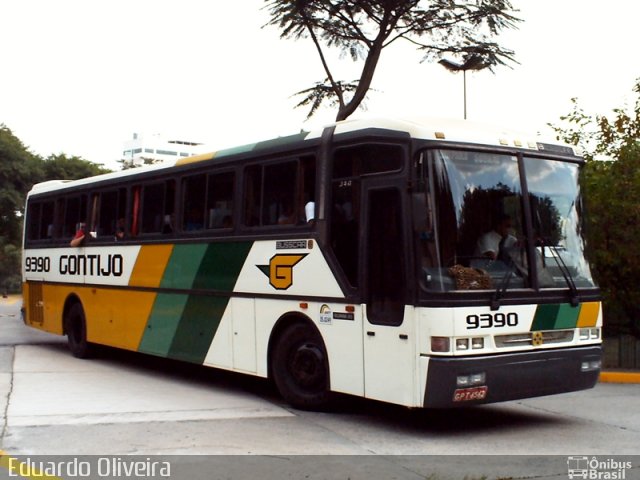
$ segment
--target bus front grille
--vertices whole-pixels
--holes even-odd
[[[574,330],[554,330],[552,331],[544,331],[530,332],[518,334],[499,335],[495,336],[495,343],[497,348],[502,348],[524,346],[537,346],[551,344],[571,342],[574,336]]]

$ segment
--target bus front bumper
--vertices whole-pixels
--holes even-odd
[[[513,353],[473,357],[429,357],[427,381],[425,392],[424,407],[433,408],[445,408],[506,401],[575,391],[592,388],[598,380],[603,349],[599,345],[593,346],[557,349],[531,352]],[[479,382],[465,384],[465,380],[473,378]]]

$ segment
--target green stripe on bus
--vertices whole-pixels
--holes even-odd
[[[194,294],[190,296],[172,343],[169,356],[173,358],[199,363],[203,362],[217,330],[228,303],[228,297],[199,296]],[[233,243],[215,243],[209,244],[201,262],[193,283],[192,288],[199,290],[213,290],[231,293],[252,246],[252,242],[235,242]]]
[[[581,305],[574,307],[569,304],[561,304],[558,314],[557,320],[555,326],[556,329],[571,329],[576,328],[581,307]]]
[[[532,325],[531,331],[535,331],[561,329],[575,328],[576,327],[580,311],[580,307],[573,307],[568,304],[548,304],[546,305],[538,305],[536,311]]]
[[[546,305],[538,305],[536,311],[533,322],[531,330],[533,331],[544,330],[551,330],[554,328],[555,322],[559,308],[559,304],[550,304]]]
[[[184,310],[170,348],[168,355],[171,358],[187,361],[199,364],[203,363],[219,325],[225,310],[229,302],[229,298],[197,295],[191,295]]]
[[[189,297],[188,295],[172,294],[157,294],[154,305],[138,349],[141,352],[162,356],[167,356],[169,352],[171,345]]]
[[[217,243],[209,244],[203,256],[193,282],[192,289],[208,289],[229,292],[233,291],[235,284],[253,243],[251,242],[234,242],[232,243]]]
[[[207,250],[208,244],[187,244],[185,245],[175,245],[167,266],[164,272],[163,278],[160,287],[165,288],[190,289],[193,283],[201,264],[203,258]]]

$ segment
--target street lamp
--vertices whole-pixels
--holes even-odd
[[[448,70],[455,73],[462,71],[463,73],[463,89],[464,111],[464,119],[467,120],[467,105],[466,82],[466,70],[480,70],[489,67],[489,64],[485,62],[481,55],[471,54],[465,57],[464,63],[459,63],[443,58],[438,63],[445,67]]]

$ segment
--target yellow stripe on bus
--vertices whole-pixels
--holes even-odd
[[[173,245],[149,245],[142,246],[139,253],[129,282],[129,286],[136,286],[156,288],[159,287],[167,264],[173,250]]]
[[[215,152],[211,153],[202,154],[184,158],[178,160],[175,165],[178,166],[213,159],[215,156]]]
[[[89,319],[87,335],[90,342],[109,345],[129,350],[136,351],[144,334],[146,325],[156,297],[156,292],[134,291],[111,289],[93,289],[89,292],[85,290],[82,294],[85,298],[90,295],[90,300],[83,302],[87,318]]]
[[[600,306],[600,302],[586,302],[581,305],[580,313],[578,319],[577,328],[588,327],[595,327],[597,322]]]

